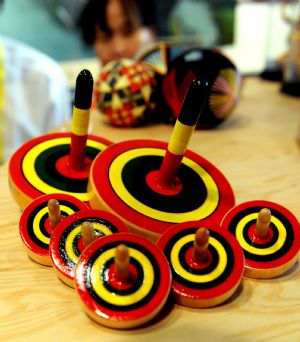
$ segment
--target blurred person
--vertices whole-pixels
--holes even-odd
[[[71,98],[70,91],[67,84],[67,80],[63,71],[57,62],[51,58],[37,50],[27,45],[13,39],[0,35],[0,163],[8,159],[15,150],[28,140],[46,133],[56,128],[71,118]]]
[[[97,56],[102,65],[104,65],[113,60],[124,58],[133,58],[137,52],[156,40],[156,15],[155,4],[153,0],[90,0],[84,9],[79,23],[82,28],[83,38],[86,43],[93,45]]]

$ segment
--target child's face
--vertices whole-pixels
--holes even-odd
[[[138,50],[140,46],[140,28],[132,23],[129,22],[129,18],[127,18],[120,0],[109,0],[106,9],[106,15],[107,25],[110,31],[109,33],[101,31],[99,27],[96,27],[96,34],[95,47],[96,53],[102,64],[104,65],[113,60],[121,58],[132,58]]]

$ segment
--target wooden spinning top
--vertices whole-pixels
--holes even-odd
[[[235,238],[226,231],[221,231],[219,226],[208,221],[204,220],[202,221],[191,221],[175,225],[168,230],[162,235],[157,244],[166,256],[169,262],[172,273],[172,293],[175,301],[184,306],[193,307],[211,307],[222,303],[233,295],[241,281],[244,269],[244,259],[242,250]]]
[[[186,149],[198,119],[206,100],[208,83],[202,79],[196,79],[192,83],[188,91],[168,145],[163,142],[152,140],[130,140],[114,144],[98,155],[91,168],[88,189],[91,207],[110,211],[123,219],[134,233],[140,234],[154,241],[167,229],[174,224],[195,219],[203,219],[209,216],[213,220],[220,222],[224,215],[234,204],[234,195],[229,183],[220,171],[209,162],[191,151]]]
[[[98,153],[112,143],[108,140],[97,136],[88,135],[88,131],[91,101],[93,88],[93,79],[91,73],[87,70],[83,70],[77,77],[75,93],[75,99],[72,122],[72,132],[47,134],[33,139],[24,144],[14,153],[9,162],[9,180],[11,192],[14,199],[22,209],[32,201],[32,200],[44,194],[59,193],[64,193],[75,196],[82,201],[88,202],[87,191],[87,186],[90,167],[92,162]]]
[[[128,232],[128,229],[124,223],[114,215],[105,211],[88,209],[72,214],[62,222],[58,224],[51,237],[49,250],[52,263],[60,279],[69,286],[74,287],[74,279],[75,267],[78,261],[80,255],[84,249],[96,239],[104,236],[120,232]]]
[[[73,214],[75,212],[88,209],[87,205],[76,198],[72,196],[64,194],[49,194],[47,195],[43,195],[34,200],[25,208],[20,217],[19,226],[20,235],[23,243],[30,258],[43,265],[52,266],[49,253],[49,248],[50,238],[55,227],[68,216]]]
[[[297,259],[300,245],[300,228],[298,220],[289,210],[278,204],[268,201],[251,201],[240,204],[230,210],[225,216],[221,224],[222,228],[227,230],[234,236],[235,236],[243,249],[245,257],[245,276],[253,278],[270,278],[275,277],[290,269]]]
[[[92,319],[101,324],[113,328],[124,329],[136,327],[146,323],[156,316],[162,308],[168,297],[171,285],[171,276],[166,258],[158,247],[146,239],[130,233],[118,233],[98,239],[84,250],[80,256],[76,268],[75,281],[76,289],[86,312]]]

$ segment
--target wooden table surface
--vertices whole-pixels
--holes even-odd
[[[64,285],[57,277],[53,269],[36,264],[27,257],[19,237],[18,226],[20,211],[10,196],[7,165],[0,167],[0,227],[2,237],[0,243],[0,341],[152,341],[182,341],[187,338],[202,341],[300,341],[300,268],[298,263],[288,272],[276,279],[268,280],[253,280],[244,278],[236,294],[228,302],[215,308],[203,309],[190,309],[169,303],[154,322],[144,327],[128,331],[111,330],[95,323],[86,316],[74,290]],[[196,131],[193,136],[189,148],[208,159],[223,172],[231,184],[235,193],[237,204],[249,200],[263,199],[276,202],[286,207],[300,219],[300,153],[296,138],[300,122],[300,99],[280,94],[278,84],[254,78],[245,78],[241,100],[232,116],[218,129],[207,131]],[[148,138],[168,141],[172,130],[172,126],[160,125],[131,129],[118,129],[105,125],[98,113],[94,113],[91,128],[93,132],[115,141],[125,140],[131,138]]]

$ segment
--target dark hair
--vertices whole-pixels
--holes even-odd
[[[93,44],[95,40],[95,27],[98,25],[102,31],[109,33],[109,28],[106,21],[106,10],[107,4],[109,0],[89,0],[87,4],[83,10],[79,20],[79,27],[81,28],[83,40],[88,44]],[[142,26],[151,27],[155,28],[156,24],[156,11],[155,4],[154,0],[121,0],[121,3],[128,18],[130,23],[134,26]]]

